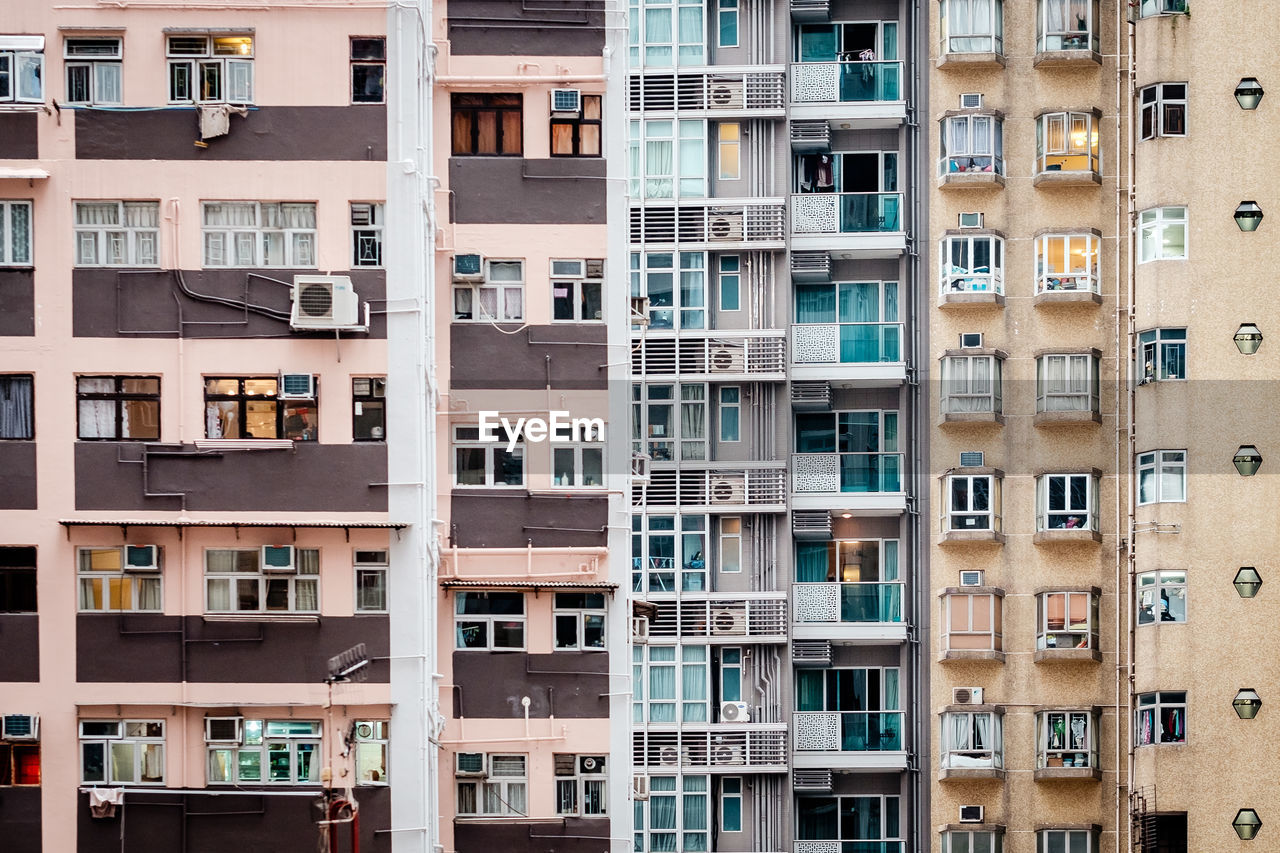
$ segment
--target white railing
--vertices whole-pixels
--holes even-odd
[[[678,599],[651,602],[658,606],[658,614],[650,619],[649,634],[650,638],[712,638],[729,642],[762,642],[766,638],[776,638],[775,642],[784,642],[788,631],[786,593],[719,594],[682,594]]]
[[[783,381],[786,377],[784,332],[769,330],[734,331],[716,330],[704,332],[681,331],[678,338],[648,331],[634,347],[632,354],[632,375],[649,377],[676,376],[688,379],[703,375],[716,380],[736,378]]]
[[[681,68],[679,72],[667,71],[628,75],[628,109],[632,112],[657,112],[666,111],[757,114],[773,113],[781,117],[785,112],[785,72],[780,66],[756,66],[749,68],[718,67],[697,69]]]
[[[792,362],[798,365],[822,365],[895,363],[902,361],[903,323],[805,323],[792,325]]]
[[[787,763],[787,733],[785,723],[747,723],[712,724],[704,730],[691,730],[687,725],[680,731],[633,731],[633,769],[652,773],[675,772],[677,767],[729,772],[741,772],[749,769],[758,772],[785,772]]]
[[[725,199],[718,198],[672,201],[649,201],[630,209],[630,242],[634,244],[679,244],[683,247],[702,245],[713,247],[783,248],[785,244],[785,206],[783,200],[774,198],[740,199]]]
[[[681,508],[706,507],[718,512],[767,511],[781,512],[785,510],[786,494],[786,472],[783,463],[758,463],[754,466],[699,468],[683,468],[676,470],[651,469],[648,484],[633,489],[633,505],[650,509],[661,507]]]

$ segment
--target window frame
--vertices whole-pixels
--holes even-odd
[[[318,223],[317,215],[318,203],[313,201],[206,200],[201,201],[201,231],[202,263],[203,269],[317,269]],[[250,225],[208,225],[209,212],[213,206],[233,206],[240,209],[253,208],[255,222]],[[310,209],[311,227],[268,226],[264,224],[264,209],[268,206],[279,207],[278,219],[283,223],[285,208]],[[269,238],[279,234],[281,262],[277,264],[267,263]],[[240,263],[241,238],[250,237],[253,242],[251,263]],[[222,263],[213,263],[214,251],[211,239],[215,237],[220,238]],[[310,258],[304,256],[309,250]]]
[[[164,609],[163,560],[163,548],[159,549],[161,570],[154,572],[130,572],[125,570],[125,546],[113,546],[99,547],[85,546],[76,548],[77,613],[162,613]],[[109,553],[114,551],[119,557],[119,568],[97,570],[86,567],[86,561],[91,564],[95,552]],[[122,593],[127,587],[130,607],[111,607],[112,596],[109,581],[118,581]],[[154,582],[155,588],[151,594],[158,607],[142,607],[144,596],[143,590],[144,581]],[[93,607],[86,605],[86,589],[92,589],[92,581],[103,581],[99,592],[90,593],[103,606]]]
[[[718,533],[717,566],[718,571],[725,574],[739,574],[743,572],[743,547],[744,534],[742,521],[744,517],[724,515],[719,517]]]
[[[350,101],[351,105],[372,104],[386,104],[386,36],[349,36],[350,75]],[[376,98],[357,96],[356,85],[356,68],[381,69],[381,77]],[[381,42],[381,58],[369,56],[357,56],[356,42]]]
[[[717,46],[721,48],[735,48],[740,46],[739,18],[740,8],[739,0],[717,0],[716,14],[717,32]],[[731,38],[726,38],[726,33],[731,33]]]
[[[945,297],[950,293],[990,292],[1001,296],[1004,292],[1004,237],[993,232],[971,234],[957,233],[947,234],[940,243],[939,251],[941,296]],[[977,246],[983,242],[987,243],[987,265],[977,264],[978,257]],[[956,259],[964,263],[955,263]]]
[[[390,752],[390,735],[389,730],[390,720],[373,720],[357,720],[352,723],[354,741],[352,745],[353,763],[357,786],[387,786],[390,782],[389,774]],[[371,746],[377,749],[381,757],[379,765],[381,769],[379,778],[362,779],[362,754],[375,750],[361,748]],[[361,733],[361,726],[368,726],[371,730],[367,736]],[[373,772],[380,772],[376,768]]]
[[[994,354],[949,352],[941,358],[941,411],[944,415],[977,413],[1003,415],[1002,382],[1002,358]],[[975,366],[981,362],[988,366],[986,378],[976,376]],[[981,408],[964,407],[964,401],[981,404],[985,400],[987,405]],[[985,386],[986,392],[973,390]],[[956,375],[962,369],[963,375]]]
[[[940,832],[941,842],[941,853],[967,853],[977,849],[975,842],[976,838],[985,836],[988,840],[986,850],[990,853],[1003,853],[1003,828],[991,829],[949,827]],[[952,842],[961,837],[966,838],[965,844],[958,846]]]
[[[550,118],[550,146],[549,151],[551,157],[599,158],[603,156],[603,95],[597,94],[580,93],[580,108],[575,116],[552,114]],[[558,150],[559,143],[564,140],[557,140],[557,128],[568,129],[569,151]],[[584,137],[583,130],[594,128],[594,140]]]
[[[261,547],[204,547],[201,557],[204,613],[210,615],[232,615],[255,614],[265,618],[276,616],[317,615],[322,611],[321,589],[322,557],[320,548],[295,548],[295,570],[291,572],[265,572],[261,562]],[[210,571],[210,555],[223,552],[255,554],[256,571],[233,569],[226,571]],[[239,606],[242,600],[241,583],[255,580],[257,587],[256,598],[257,608],[244,608]],[[213,583],[225,583],[227,587],[227,599],[232,605],[227,608],[214,608],[211,603]],[[314,585],[315,608],[306,609],[297,606],[300,597],[299,584],[306,582]],[[268,602],[272,592],[272,582],[285,581],[285,607],[269,607]],[[303,572],[301,552],[315,552],[315,572]],[[240,558],[236,557],[234,563],[239,564]]]
[[[352,442],[386,442],[386,376],[352,376]],[[364,427],[360,426],[360,419],[368,417],[364,409],[365,404],[378,407],[381,414],[381,425],[373,424]],[[367,391],[360,390],[360,383],[367,383]],[[374,435],[373,430],[380,430],[382,435]],[[361,435],[366,429],[369,435]]]
[[[1189,84],[1185,82],[1161,82],[1140,88],[1138,95],[1138,104],[1140,113],[1139,128],[1139,139],[1145,141],[1161,138],[1184,138],[1188,136],[1187,128]],[[1181,96],[1176,92],[1181,88]]]
[[[256,54],[256,34],[247,31],[221,32],[215,33],[196,33],[166,34],[165,41],[167,96],[169,104],[215,104],[220,103],[254,105],[255,83],[254,58]],[[190,41],[201,38],[205,45],[200,52],[174,50],[175,41],[184,39]],[[232,53],[220,52],[217,45],[221,41],[231,42],[239,39],[241,45],[248,43],[249,51]],[[231,91],[236,68],[245,76],[237,85],[247,85],[247,91],[240,91],[233,94],[247,94],[247,98],[233,98]],[[206,88],[206,74],[207,70],[216,70],[217,93],[210,93]],[[186,68],[185,97],[178,90],[175,68]]]
[[[940,52],[943,56],[950,54],[988,53],[1003,54],[1003,0],[994,0],[989,6],[989,19],[983,23],[987,24],[987,30],[980,32],[957,34],[952,32],[951,20],[953,10],[962,2],[970,5],[973,0],[943,0],[939,18],[942,44]],[[980,42],[975,45],[965,45],[958,47],[956,42]],[[981,40],[986,40],[987,44],[981,44]],[[972,20],[970,13],[967,17]]]
[[[1141,0],[1138,9],[1138,17],[1141,19],[1174,15],[1189,15],[1187,0]]]
[[[78,199],[73,202],[73,226],[75,241],[75,268],[158,268],[160,264],[160,224],[159,202],[150,200]],[[79,222],[82,207],[110,205],[117,205],[116,224],[87,224]],[[154,214],[155,226],[128,225],[130,208],[149,208]],[[92,237],[92,260],[85,260],[86,237]],[[115,245],[119,246],[121,261],[111,259],[116,253]],[[146,240],[151,242],[147,252]]]
[[[451,133],[451,156],[510,157],[523,157],[523,93],[478,92],[474,93],[453,92],[450,101]],[[481,137],[481,116],[493,114],[495,151],[480,151]],[[520,130],[520,136],[513,151],[505,148],[506,125],[511,114],[515,114],[518,119],[514,126]],[[468,142],[467,150],[459,150],[460,133],[465,130]],[[514,103],[498,103],[501,98],[514,99]],[[468,99],[475,99],[477,103],[464,103]]]
[[[994,112],[975,111],[944,117],[940,122],[940,145],[939,176],[962,173],[982,173],[1002,176],[1006,175],[1003,151],[1003,118]],[[957,142],[957,126],[963,126],[963,145],[952,149],[952,144]],[[986,132],[979,132],[980,119],[984,121]],[[969,161],[962,164],[961,160]]]
[[[45,40],[43,36],[0,35],[0,43],[4,43],[5,47],[0,47],[0,61],[7,69],[8,90],[0,92],[0,103],[13,103],[17,105],[36,105],[45,103]],[[20,73],[20,66],[25,62],[29,63],[34,60],[36,67],[35,79],[38,84],[39,92],[21,91],[23,79]]]
[[[241,722],[241,737],[238,743],[206,741],[206,785],[217,790],[222,786],[259,785],[266,787],[309,786],[320,783],[321,769],[325,762],[322,720],[275,720],[253,718]],[[258,757],[258,779],[240,779],[241,753],[256,753]],[[272,778],[272,751],[287,751],[289,779]],[[218,753],[229,753],[225,766],[232,771],[229,778],[214,778],[214,755]],[[313,729],[310,733],[292,732],[269,734],[268,727],[274,723],[294,727],[302,723],[309,723]],[[298,778],[300,746],[311,746],[308,779]],[[249,744],[251,723],[258,725],[258,734],[251,737],[255,742]]]
[[[1003,770],[1003,714],[993,710],[958,710],[953,707],[942,712],[942,738],[940,744],[940,767],[947,769],[982,769]],[[978,735],[977,722],[980,717],[989,718],[991,743],[987,748],[976,749],[972,747]],[[955,726],[953,721],[960,717],[968,718],[965,745],[952,744]],[[973,761],[989,763],[952,764],[953,757],[966,757]]]
[[[646,118],[630,120],[629,155],[629,186],[632,199],[657,199],[706,198],[709,194],[709,122],[705,119],[675,118]],[[669,167],[650,175],[649,164],[651,160],[658,164],[665,160]]]
[[[718,385],[717,398],[718,443],[742,443],[742,428],[741,417],[743,402],[742,386],[736,385]],[[726,400],[726,393],[731,392],[736,399]],[[725,418],[728,412],[732,413],[732,418]]]
[[[1079,853],[1078,847],[1073,842],[1081,836],[1087,839],[1087,844],[1083,853],[1098,853],[1099,847],[1095,832],[1091,829],[1073,828],[1041,828],[1036,831],[1036,853],[1047,853],[1050,843],[1049,839],[1051,835],[1062,835],[1059,850],[1070,850],[1074,853]]]
[[[1100,256],[1102,245],[1102,238],[1091,231],[1044,234],[1036,237],[1036,293],[1079,292],[1100,293]],[[1050,260],[1053,243],[1059,243],[1061,250],[1060,255],[1063,260],[1082,254],[1086,261],[1086,270],[1059,270],[1051,268]],[[1083,241],[1083,252],[1073,251],[1072,245]]]
[[[587,592],[575,593],[555,592],[553,599],[552,619],[553,631],[553,651],[604,651],[608,649],[607,624],[607,604],[604,593]],[[561,644],[560,628],[562,620],[573,620],[575,624],[575,638],[573,644]],[[599,628],[599,643],[588,645],[587,641],[588,625],[589,620],[598,620]],[[580,606],[562,603],[562,599],[577,595],[584,595],[584,604]],[[594,597],[599,599],[599,606],[592,606],[591,601]]]
[[[573,443],[557,442],[551,447],[552,467],[552,486],[558,489],[584,490],[603,489],[606,485],[604,470],[605,446],[604,442],[577,442]],[[598,472],[597,482],[590,482],[586,459],[590,456],[597,459],[595,467]],[[569,481],[562,481],[562,461],[567,456],[572,460],[567,472]]]
[[[453,302],[453,323],[526,323],[525,299],[526,271],[524,258],[494,258],[484,260],[485,280],[478,282],[454,282],[452,286]],[[519,280],[495,278],[495,265],[519,265]],[[493,293],[497,314],[491,314],[484,304],[485,294]],[[512,292],[518,295],[518,310],[513,312],[508,310]],[[466,293],[469,308],[462,310],[460,297]]]
[[[946,521],[944,532],[962,532],[966,531],[999,532],[999,478],[993,474],[951,473],[944,478],[943,503]],[[974,484],[979,481],[987,481],[986,508],[975,508],[975,491]],[[955,489],[957,482],[967,483],[963,493],[965,507],[956,507],[955,499],[962,496]],[[957,525],[957,520],[969,517],[977,518],[979,523],[974,525]],[[984,518],[987,524],[981,524]]]
[[[649,331],[694,330],[707,329],[707,298],[708,253],[679,251],[663,252],[637,252],[630,252],[629,276],[632,297],[649,299]],[[653,294],[654,283],[661,285],[666,278],[670,279],[669,296],[667,287],[660,287],[657,292],[662,298],[662,302]]]
[[[1184,205],[1169,205],[1145,209],[1139,212],[1137,227],[1138,235],[1138,264],[1164,260],[1187,260],[1189,256],[1189,208]],[[1182,229],[1182,245],[1181,254],[1166,254],[1164,236],[1169,229]],[[1155,247],[1154,253],[1149,253],[1148,244]]]
[[[632,517],[632,580],[634,592],[671,593],[678,592],[709,592],[706,559],[710,529],[709,515],[700,513],[635,513]]]
[[[0,408],[3,408],[5,401],[10,398],[6,395],[14,390],[21,394],[22,380],[26,380],[25,385],[26,408],[25,417],[25,423],[17,424],[19,432],[26,433],[11,435],[0,433],[0,441],[30,441],[35,439],[35,410],[34,373],[0,373]],[[20,406],[21,400],[15,405]]]
[[[1137,453],[1138,494],[1137,501],[1138,506],[1160,503],[1185,503],[1187,499],[1187,452],[1183,450],[1161,449]],[[1177,473],[1181,483],[1180,496],[1165,498],[1165,475]],[[1155,497],[1144,501],[1143,477],[1149,474],[1153,477]],[[1173,455],[1181,458],[1166,458]]]
[[[242,376],[206,375],[202,377],[205,420],[205,438],[210,439],[225,439],[225,435],[209,435],[209,429],[213,422],[210,418],[214,411],[222,412],[222,408],[210,409],[210,403],[236,403],[235,416],[241,435],[229,437],[236,440],[269,439],[290,439],[295,441],[318,442],[318,380],[316,384],[316,396],[306,399],[281,399],[281,381],[279,376]],[[275,414],[275,436],[243,436],[248,420],[248,405],[252,402],[270,402],[274,404]],[[267,394],[250,394],[246,389],[246,382],[269,382],[277,383],[274,397]],[[210,392],[211,383],[237,381],[237,392],[233,394]],[[301,431],[291,420],[294,416],[304,421]],[[310,424],[306,423],[305,416],[309,409],[314,418]],[[217,417],[221,432],[222,417]]]
[[[529,808],[529,755],[513,753],[483,753],[486,775],[482,778],[456,776],[455,799],[457,818],[478,817],[499,817],[506,816],[527,817]],[[492,770],[494,759],[508,759],[520,758],[524,772],[520,775],[495,775]],[[499,810],[488,810],[488,787],[496,786],[495,798],[499,804]],[[518,790],[522,793],[520,799],[527,811],[521,812],[512,804],[516,799],[512,790]],[[470,803],[475,806],[473,810],[465,810],[468,798],[461,793],[467,788],[471,788]]]
[[[1036,175],[1067,172],[1101,173],[1100,118],[1091,111],[1054,111],[1040,114],[1036,118],[1036,152],[1035,171]],[[1073,158],[1085,157],[1085,168],[1066,168],[1071,165],[1076,165]],[[1075,142],[1079,134],[1077,127],[1083,127],[1084,147]],[[1053,137],[1060,134],[1052,129],[1056,123],[1060,129],[1061,144],[1054,143]],[[1049,159],[1058,159],[1060,163],[1050,163]],[[1069,2],[1069,0],[1053,0],[1057,2]],[[1053,164],[1059,168],[1052,169]]]
[[[1036,593],[1036,650],[1084,649],[1098,651],[1100,644],[1100,594],[1095,590],[1064,589]],[[1082,598],[1086,619],[1083,630],[1078,622],[1072,622],[1072,603]],[[1056,627],[1052,622],[1050,601],[1061,597],[1062,627]],[[1064,637],[1068,640],[1065,644],[1059,641]]]
[[[1100,413],[1100,357],[1095,353],[1064,352],[1060,353],[1042,353],[1036,357],[1037,377],[1037,413],[1080,412]],[[1079,379],[1075,376],[1077,367],[1082,362],[1086,363],[1083,391]]]
[[[353,268],[383,268],[384,202],[349,202],[349,220],[351,233],[352,261]],[[357,221],[357,211],[367,213],[365,222],[361,223]]]
[[[451,471],[453,488],[523,489],[527,488],[528,472],[526,467],[527,457],[525,443],[522,436],[511,451],[507,450],[508,441],[506,432],[500,427],[497,431],[498,440],[490,442],[481,440],[478,424],[454,424],[451,446]],[[462,469],[459,464],[459,451],[483,450],[485,480],[481,483],[464,483],[459,480],[459,474]],[[509,460],[512,474],[514,470],[514,463],[519,462],[519,482],[496,482],[500,461],[500,453]],[[459,438],[461,430],[475,431],[475,438]],[[503,464],[503,474],[508,474],[508,466]]]
[[[162,395],[162,377],[158,375],[108,375],[76,374],[77,428],[77,441],[158,441],[161,435]],[[114,416],[114,436],[85,436],[83,427],[81,402],[113,402]],[[154,403],[154,435],[123,435],[126,403],[149,402]],[[110,392],[85,391],[81,389],[81,379],[112,379],[114,384],[114,390]],[[127,380],[155,380],[156,392],[127,392],[122,389]]]
[[[585,818],[608,817],[608,771],[610,755],[573,754],[555,753],[553,759],[555,763],[553,781],[555,790],[556,814],[561,817],[581,817]],[[580,759],[589,757],[598,758],[604,763],[601,772],[582,772]],[[565,759],[571,760],[573,773],[563,773],[561,765]],[[566,808],[566,789],[570,792],[571,808]],[[589,787],[595,787],[595,793],[589,798],[587,794]],[[598,803],[598,808],[588,808],[588,801]]]
[[[668,68],[691,66],[702,66],[708,64],[708,34],[706,30],[709,18],[705,0],[629,0],[629,67]],[[695,15],[681,16],[680,11],[696,10]],[[661,40],[656,38],[663,30],[669,34]],[[667,12],[665,24],[658,15]],[[654,41],[648,38],[654,33]]]
[[[739,776],[723,776],[720,780],[720,813],[719,832],[735,833],[744,832],[743,819],[743,805],[744,801],[743,778]],[[731,825],[728,805],[732,802],[736,802],[736,820]]]
[[[1066,26],[1073,5],[1073,0],[1038,0],[1036,53],[1056,51],[1087,50],[1097,53],[1100,48],[1100,10],[1097,0],[1090,0],[1086,4],[1086,18],[1082,21],[1077,17],[1077,29],[1071,29]],[[1050,9],[1055,4],[1060,4],[1063,24],[1056,29],[1051,30],[1050,17]]]
[[[958,652],[980,651],[1003,652],[1003,597],[990,590],[958,588],[942,595],[941,600],[946,652]],[[963,599],[967,600],[963,608],[967,620],[965,628],[956,628],[957,609],[954,603]],[[985,645],[957,645],[953,642],[952,637],[988,638]],[[989,627],[985,630],[975,629],[976,617],[982,604],[987,608],[986,620]]]
[[[119,36],[66,35],[63,39],[63,51],[66,103],[70,105],[120,105],[124,103],[122,73],[123,39]],[[83,44],[91,42],[106,46],[114,43],[114,50],[107,53],[79,53],[72,50],[72,42]],[[73,92],[72,69],[86,68],[87,78],[84,82],[85,98],[75,98]],[[114,90],[118,97],[112,100],[104,89],[99,73],[111,69],[115,75]]]
[[[1037,475],[1036,481],[1036,531],[1062,530],[1099,531],[1099,480],[1090,472],[1060,472]],[[1075,507],[1072,500],[1082,482],[1084,486],[1084,498],[1086,505],[1083,509]],[[1062,506],[1054,509],[1055,485],[1060,479]],[[1071,523],[1083,513],[1085,517],[1084,523]]]
[[[718,300],[718,311],[723,312],[737,312],[742,310],[741,295],[741,285],[742,271],[741,256],[737,254],[723,254],[718,257],[718,286],[717,290]]]
[[[551,258],[550,263],[551,307],[551,323],[604,323],[604,290],[605,284],[604,259],[571,259]],[[588,311],[587,290],[588,286],[595,292],[594,303],[599,306],[598,317],[583,317]],[[581,264],[581,275],[557,271],[557,264]],[[560,316],[562,305],[568,308],[569,317]],[[565,290],[562,296],[557,290]]]
[[[1151,382],[1186,381],[1186,366],[1187,328],[1168,328],[1158,327],[1138,332],[1138,363],[1134,373],[1139,377],[1138,385],[1144,385]],[[1183,375],[1170,375],[1170,363],[1181,365]]]
[[[1187,620],[1187,601],[1188,593],[1187,572],[1183,570],[1158,570],[1137,573],[1135,588],[1136,625],[1186,624]],[[1174,599],[1181,599],[1181,619],[1171,604]]]
[[[352,557],[354,589],[353,600],[353,610],[355,614],[370,613],[389,613],[389,551],[385,549],[353,549]],[[362,605],[362,589],[361,578],[362,573],[381,578],[380,582],[382,607],[369,607]],[[361,554],[369,555],[367,559],[361,560]],[[381,559],[376,558],[380,553]]]
[[[1136,694],[1135,700],[1133,744],[1135,748],[1173,744],[1181,745],[1187,743],[1187,712],[1188,708],[1187,691],[1166,691],[1162,690]],[[1182,728],[1181,739],[1177,739],[1176,733],[1166,740],[1162,712],[1169,711],[1177,715],[1179,708],[1181,712],[1178,716]],[[1150,714],[1150,728],[1147,734],[1143,735],[1143,717]]]
[[[165,774],[167,721],[163,719],[123,719],[82,719],[78,721],[79,781],[81,785],[121,787],[125,785],[150,787],[165,785]],[[112,777],[113,762],[110,748],[117,744],[129,744],[133,746],[133,780],[119,780]],[[102,755],[102,779],[88,779],[86,771],[86,749],[90,746],[100,747]],[[143,780],[142,774],[145,754],[158,745],[158,760],[161,772],[159,777]],[[100,724],[117,724],[117,735],[85,734],[84,729],[86,723],[91,725]],[[131,726],[159,726],[160,735],[135,734],[129,736],[127,728]]]
[[[711,646],[699,644],[678,645],[632,644],[633,693],[632,698],[632,719],[636,727],[645,722],[656,724],[707,724],[713,720],[711,662]],[[652,696],[659,683],[670,686],[670,695]]]
[[[454,650],[469,652],[492,652],[520,651],[528,649],[528,603],[524,594],[499,590],[455,591],[455,603],[453,608]],[[468,600],[467,596],[478,596],[477,601],[494,601],[491,596],[513,596],[507,601],[514,602],[517,596],[521,605],[519,613],[505,613],[483,612],[468,613],[462,612]],[[484,626],[485,645],[468,645],[463,642],[463,632],[467,627],[466,622]],[[519,632],[519,645],[499,645],[495,626],[500,622],[507,623],[502,627],[505,632]]]
[[[20,199],[0,199],[0,268],[10,267],[25,268],[34,267],[34,208],[33,201]],[[15,238],[16,230],[13,225],[17,209],[25,209],[26,238],[23,246],[17,246]],[[17,258],[21,249],[21,259]]]
[[[689,382],[633,383],[632,408],[632,431],[633,453],[647,456],[652,462],[703,461],[710,459],[709,383]],[[666,432],[668,424],[651,422],[654,410],[668,408],[670,432]],[[687,420],[695,427],[694,434],[686,436],[684,427]],[[670,389],[670,397],[655,396],[654,392],[660,389]],[[654,427],[663,427],[663,433],[651,433]]]

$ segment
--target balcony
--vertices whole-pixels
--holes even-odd
[[[793,120],[826,119],[833,130],[897,128],[906,119],[906,104],[902,90],[903,65],[902,61],[831,61],[827,62],[799,62],[791,64],[791,116]]]
[[[632,361],[632,376],[648,379],[678,378],[682,381],[709,381],[716,382],[739,381],[786,381],[785,340],[783,331],[765,330],[739,331],[735,330],[695,331],[682,330],[677,337],[675,332],[654,331],[651,327],[640,340],[633,342]]]
[[[711,199],[680,200],[660,199],[631,206],[629,243],[654,250],[675,248],[678,243],[682,250],[703,248],[716,251],[741,250],[779,250],[785,247],[785,213],[783,200],[778,198],[730,199]]]
[[[902,353],[903,323],[832,323],[828,324],[796,324],[791,327],[792,339],[791,376],[793,380],[828,380],[834,384],[861,387],[895,387],[905,382],[906,366]]]
[[[784,118],[786,113],[784,70],[783,66],[762,66],[740,67],[717,66],[713,68],[681,68],[678,74],[668,70],[638,74],[633,72],[628,77],[628,108],[630,112],[651,114],[679,110],[682,118],[706,117],[714,120],[740,118]]]
[[[905,232],[901,217],[903,193],[807,193],[791,195],[792,251],[828,251],[836,258],[847,259],[896,258],[905,251]]]
[[[903,458],[902,453],[802,453],[791,456],[793,509],[842,509],[862,515],[897,515],[906,509],[901,477]]]
[[[1064,273],[1049,271],[1038,275],[1034,305],[1073,303],[1102,304],[1099,278],[1096,271]]]
[[[1004,306],[1003,270],[998,268],[994,272],[988,267],[977,267],[971,270],[954,266],[942,275],[941,286],[940,305],[956,304],[983,304]]]
[[[793,767],[841,770],[892,771],[904,770],[907,766],[907,755],[903,743],[905,713],[900,711],[885,712],[848,711],[844,712],[794,712],[792,716],[793,746]]]
[[[895,841],[863,840],[842,842],[837,840],[794,840],[792,853],[904,853],[904,841]]]
[[[905,642],[907,630],[903,617],[902,601],[904,588],[902,582],[867,582],[855,583],[792,583],[793,619],[793,638],[798,639],[824,639],[849,644],[880,644]]]
[[[754,773],[787,773],[787,726],[783,723],[763,723],[741,722],[709,724],[688,724],[680,724],[680,731],[633,730],[633,768],[635,772],[674,773],[677,767],[704,772],[733,774]]]
[[[702,467],[691,467],[700,463],[689,463],[677,470],[669,469],[651,470],[648,484],[638,484],[633,491],[633,506],[654,510],[662,508],[679,509],[683,511],[737,514],[746,512],[757,513],[782,513],[786,511],[786,474],[783,464],[772,462],[718,464],[701,462]]]
[[[784,592],[771,593],[711,594],[684,593],[679,599],[651,602],[658,606],[658,615],[650,620],[649,635],[652,640],[679,638],[702,642],[736,644],[781,644],[787,641],[787,604]]]

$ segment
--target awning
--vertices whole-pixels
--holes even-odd
[[[35,180],[41,180],[48,179],[50,176],[48,172],[42,169],[34,168],[0,167],[0,179]]]
[[[504,590],[537,591],[546,589],[557,590],[600,590],[612,595],[619,585],[615,583],[594,581],[544,581],[530,580],[508,581],[458,580],[441,580],[441,587],[445,589],[477,590],[496,589]]]
[[[399,531],[410,525],[398,522],[361,521],[291,520],[203,520],[181,519],[60,519],[59,523],[66,529],[68,538],[73,527],[120,527],[125,537],[129,528],[170,528],[178,530],[180,539],[184,530],[190,528],[210,528],[235,529],[238,538],[240,528],[283,528],[292,530],[295,538],[298,529],[343,529],[348,539],[351,530],[389,529]]]

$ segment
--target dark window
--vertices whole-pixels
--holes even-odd
[[[0,612],[37,612],[36,550],[34,547],[0,547]]]
[[[33,439],[33,375],[0,375],[0,439]]]
[[[457,155],[486,155],[519,156],[522,152],[522,94],[452,94],[452,154]]]
[[[1154,848],[1147,846],[1144,839],[1143,849],[1153,849],[1158,853],[1188,853],[1188,843],[1187,832],[1188,826],[1186,813],[1160,814],[1146,817],[1143,822],[1143,832],[1154,831],[1156,844]]]
[[[384,441],[386,424],[385,401],[385,378],[358,377],[353,379],[353,437],[355,441]]]
[[[581,99],[581,109],[576,117],[553,117],[551,123],[551,156],[584,156],[597,157],[601,155],[601,128],[602,100],[600,95],[583,95]]]
[[[158,439],[160,435],[159,423],[160,409],[160,377],[132,376],[77,376],[77,398],[78,438],[83,440],[124,439]]]
[[[299,441],[316,441],[318,425],[317,403],[314,396],[306,398],[280,393],[280,382],[276,377],[218,378],[205,378],[206,437],[234,439],[245,438],[287,438]],[[292,379],[292,375],[286,375],[286,380]],[[285,391],[290,391],[287,381]]]
[[[385,99],[386,52],[385,47],[385,37],[352,37],[351,42],[351,97],[353,103],[383,103]]]
[[[0,786],[25,785],[40,785],[40,749],[38,744],[0,743]]]

